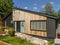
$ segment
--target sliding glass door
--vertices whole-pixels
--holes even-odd
[[[24,33],[24,21],[15,21],[14,23],[15,31],[18,32]]]

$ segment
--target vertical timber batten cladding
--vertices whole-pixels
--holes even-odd
[[[13,21],[18,21],[25,20],[25,33],[30,34],[32,34],[42,36],[47,36],[46,31],[40,31],[30,30],[30,20],[47,20],[47,18],[43,16],[38,15],[36,14],[37,15],[30,13],[25,12],[23,11],[17,10],[13,13],[17,13],[16,14],[12,16],[16,16],[13,18]]]
[[[56,27],[56,20],[55,19],[57,19],[56,17],[49,16],[45,14],[45,15],[44,14],[41,14],[37,12],[37,13],[32,11],[29,11],[24,9],[15,8],[13,9],[13,20],[14,22],[20,21],[20,28],[21,28],[21,22],[24,21],[24,30],[23,33],[26,33],[26,34],[31,34],[31,35],[38,35],[38,36],[43,36],[43,37],[51,37],[54,38],[55,37],[55,34],[56,32],[55,31],[56,31],[56,28],[55,27]],[[51,33],[49,33],[50,31]],[[54,34],[52,35],[52,33]],[[21,29],[20,29],[21,32]],[[50,21],[52,21],[50,22]],[[53,26],[51,27],[51,26]],[[31,29],[31,28],[33,28]],[[17,31],[17,29],[16,30]],[[32,21],[32,22],[31,22]],[[50,24],[51,24],[51,25]],[[23,26],[23,25],[22,25]],[[45,26],[45,27],[44,27]],[[23,28],[23,27],[22,27]],[[45,29],[46,28],[46,29]]]

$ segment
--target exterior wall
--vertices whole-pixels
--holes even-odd
[[[25,21],[25,33],[30,34],[32,34],[40,36],[45,36],[46,37],[47,36],[47,32],[45,31],[40,31],[30,30],[30,20],[47,20],[47,18],[43,16],[31,13],[22,11],[23,10],[18,10],[14,9],[13,12],[13,21],[23,21],[21,20]]]
[[[56,20],[51,18],[47,18],[47,36],[51,38],[56,38]]]

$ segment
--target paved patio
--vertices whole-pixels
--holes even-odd
[[[46,40],[45,40],[38,38],[28,35],[20,33],[19,33],[14,34],[18,37],[19,37],[28,41],[35,44],[40,45],[48,45],[48,41]]]

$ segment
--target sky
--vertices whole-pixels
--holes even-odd
[[[55,11],[58,11],[60,8],[60,0],[13,0],[13,4],[14,2],[13,6],[16,7],[28,10],[39,12],[41,12],[44,7],[46,3],[50,2],[52,5]]]

